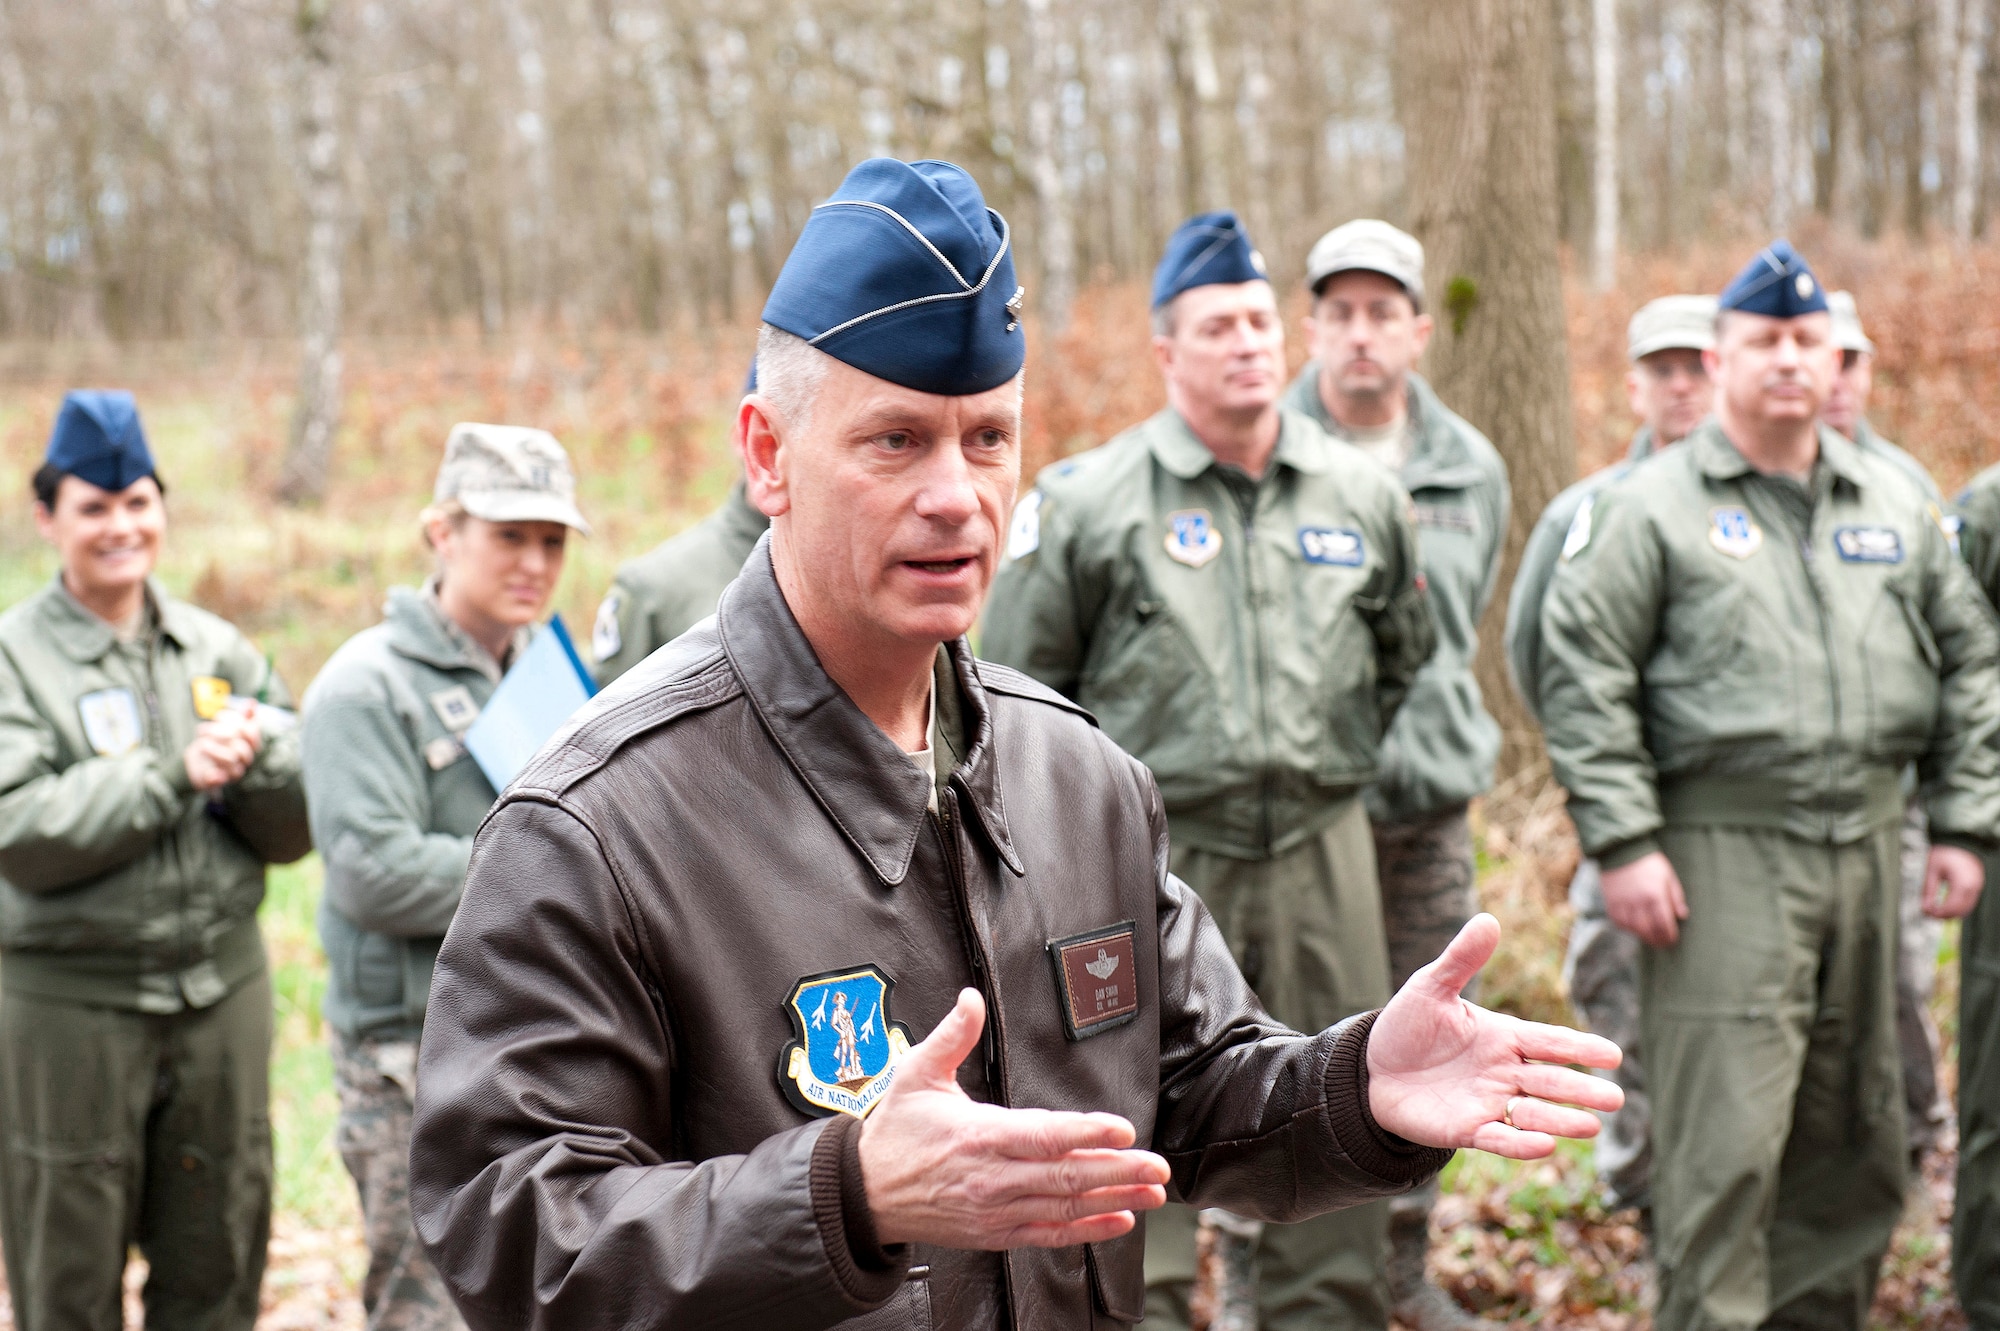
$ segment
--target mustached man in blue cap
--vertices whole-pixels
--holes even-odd
[[[1455,998],[1498,933],[1488,917],[1395,1006],[1306,1036],[1261,1011],[1199,899],[1167,869],[1167,829],[1154,782],[1069,700],[1013,671],[976,660],[966,642],[1005,544],[1018,470],[1024,334],[1008,229],[963,170],[941,162],[866,161],[812,214],[765,307],[756,386],[738,412],[748,496],[773,521],[711,617],[619,678],[506,791],[476,839],[465,894],[437,964],[422,1047],[411,1174],[416,1223],[474,1328],[629,1326],[1075,1328],[1136,1322],[1145,1302],[1138,1215],[1179,1193],[1283,1221],[1361,1201],[1426,1179],[1462,1143],[1534,1155],[1554,1148],[1548,1133],[1594,1131],[1590,1114],[1509,1093],[1615,1104],[1598,1079],[1521,1060],[1615,1062],[1609,1043],[1484,1014]]]
[[[1901,1210],[1907,1160],[1895,1014],[1902,774],[1914,761],[1932,834],[1924,887],[1926,913],[1962,917],[1977,902],[2000,811],[2000,637],[1920,480],[1892,459],[1863,450],[1818,420],[1841,360],[1822,284],[1801,256],[1780,240],[1759,253],[1721,294],[1715,344],[1703,357],[1716,390],[1714,414],[1687,438],[1608,485],[1572,526],[1543,608],[1539,715],[1586,854],[1597,857],[1608,916],[1641,941],[1640,1017],[1654,1128],[1653,1199],[1662,1331],[1717,1327],[1865,1325],[1879,1265]]]
[[[148,1325],[249,1329],[257,1317],[272,1197],[267,1067],[273,1000],[256,918],[268,863],[294,861],[310,848],[291,698],[262,653],[231,625],[168,594],[152,576],[167,528],[161,484],[131,395],[89,389],[66,397],[33,485],[36,526],[57,552],[58,577],[0,617],[0,1123],[0,1235],[16,1322],[24,1328],[119,1326],[128,1245],[136,1240],[153,1270],[144,1291]]]
[[[1111,738],[1144,762],[1159,786],[1172,836],[1172,870],[1205,900],[1265,1009],[1296,1030],[1317,1030],[1388,1001],[1391,984],[1373,837],[1362,794],[1383,772],[1383,738],[1434,644],[1434,622],[1418,559],[1411,501],[1389,468],[1286,405],[1284,324],[1262,259],[1237,216],[1222,211],[1192,217],[1170,238],[1153,283],[1153,353],[1166,385],[1166,409],[1100,448],[1051,467],[1022,502],[986,619],[982,649],[1088,707]],[[1265,1231],[1261,1244],[1260,1323],[1269,1328],[1383,1328],[1388,1320],[1383,1262],[1389,1209],[1383,1202]],[[1195,1251],[1194,1213],[1177,1206],[1148,1222],[1148,1324],[1186,1327]]]

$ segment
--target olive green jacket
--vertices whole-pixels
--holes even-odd
[[[437,950],[458,906],[474,834],[497,794],[459,739],[491,696],[500,676],[491,658],[452,629],[433,597],[418,589],[396,588],[388,596],[383,622],[358,634],[336,651],[306,693],[303,722],[305,773],[314,833],[327,869],[319,925],[330,968],[323,1012],[330,1025],[350,1038],[416,1039],[421,1030]]]
[[[1710,419],[1685,444],[1646,461],[1598,493],[1586,535],[1573,535],[1550,587],[1542,619],[1541,710],[1555,773],[1567,790],[1584,849],[1613,868],[1655,848],[1654,834],[1669,821],[1773,825],[1806,840],[1844,845],[1901,814],[1898,772],[1914,759],[1935,840],[1984,844],[2000,826],[2000,639],[1951,543],[1943,516],[1901,468],[1821,427],[1821,458],[1809,487],[1756,473]]]
[[[1930,500],[1937,502],[1941,500],[1941,491],[1927,469],[1912,455],[1876,431],[1866,419],[1858,420],[1853,442],[1864,451],[1892,460],[1918,483]]]
[[[1578,516],[1601,490],[1630,471],[1633,464],[1655,452],[1654,435],[1649,426],[1642,426],[1634,435],[1624,461],[1599,469],[1568,487],[1551,500],[1529,535],[1517,568],[1508,603],[1503,642],[1516,688],[1531,712],[1539,717],[1539,690],[1542,607],[1567,536]]]
[[[1381,740],[1433,647],[1435,631],[1420,579],[1410,501],[1387,470],[1297,413],[1285,411],[1273,463],[1261,482],[1219,464],[1176,413],[1169,409],[1096,449],[1047,469],[1017,506],[1007,553],[988,602],[981,648],[986,657],[1024,670],[1092,711],[1108,735],[1152,768],[1177,842],[1241,858],[1267,858],[1301,842],[1380,775]]]
[[[128,645],[57,582],[0,615],[0,952],[0,977],[14,991],[155,1014],[211,1006],[265,967],[255,918],[265,892],[265,865],[295,860],[310,850],[296,730],[269,725],[259,756],[242,779],[209,797],[192,789],[182,757],[199,724],[197,705],[212,707],[226,692],[289,708],[291,697],[263,655],[234,626],[149,584],[151,628]]]
[[[1419,557],[1437,630],[1437,651],[1419,673],[1382,746],[1381,778],[1365,793],[1370,816],[1378,821],[1410,819],[1461,803],[1490,789],[1502,738],[1498,724],[1485,709],[1473,668],[1479,621],[1491,599],[1498,576],[1510,517],[1510,493],[1504,461],[1484,435],[1445,406],[1421,375],[1408,375],[1407,402],[1411,448],[1397,478],[1413,499],[1420,536]],[[1328,412],[1318,390],[1319,363],[1309,360],[1287,391],[1285,404],[1311,417],[1337,439],[1345,434]]]
[[[738,573],[770,521],[748,501],[743,480],[738,480],[720,508],[696,525],[621,566],[597,613],[592,636],[596,680],[601,688],[701,620],[714,613],[721,594]]]
[[[1975,474],[1955,502],[1954,512],[1949,521],[1956,530],[1961,554],[1974,579],[1992,605],[2000,606],[2000,463]]]

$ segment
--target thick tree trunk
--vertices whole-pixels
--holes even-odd
[[[342,212],[338,130],[338,75],[331,30],[332,0],[300,0],[296,19],[303,52],[303,113],[301,129],[308,224],[304,280],[299,315],[302,356],[298,395],[279,487],[279,497],[291,505],[316,502],[324,496],[341,409],[342,358],[340,353]]]
[[[1575,476],[1575,459],[1558,235],[1554,41],[1551,7],[1541,0],[1406,0],[1394,7],[1396,95],[1406,143],[1407,188],[1413,229],[1427,247],[1426,286],[1438,326],[1425,366],[1443,399],[1489,435],[1509,466],[1513,517],[1498,590],[1482,626],[1478,676],[1487,703],[1507,735],[1500,772],[1502,780],[1539,760],[1540,735],[1510,685],[1500,641],[1505,602],[1526,536],[1548,501]]]

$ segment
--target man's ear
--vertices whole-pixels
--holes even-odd
[[[1719,382],[1722,360],[1719,347],[1704,348],[1700,353],[1705,373],[1712,382]]]
[[[789,511],[789,493],[785,473],[786,453],[779,423],[781,418],[772,403],[761,394],[752,393],[741,400],[734,432],[734,441],[746,480],[746,492],[751,502],[768,517],[775,518]]]
[[[1414,348],[1413,361],[1422,357],[1432,336],[1435,326],[1434,318],[1426,313],[1417,313],[1413,319],[1413,344]]]

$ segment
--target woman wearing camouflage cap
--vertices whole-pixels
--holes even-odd
[[[324,1003],[341,1103],[338,1146],[360,1192],[370,1255],[362,1294],[370,1329],[448,1327],[462,1325],[410,1222],[407,1161],[416,1057],[435,958],[459,901],[475,831],[497,794],[461,740],[546,611],[563,567],[568,532],[589,530],[574,502],[574,479],[564,448],[544,430],[462,423],[451,431],[432,501],[420,520],[437,569],[423,587],[391,590],[382,623],[357,635],[336,652],[306,694],[304,724],[305,765],[313,831],[326,863],[326,886],[318,920],[330,970]]]

